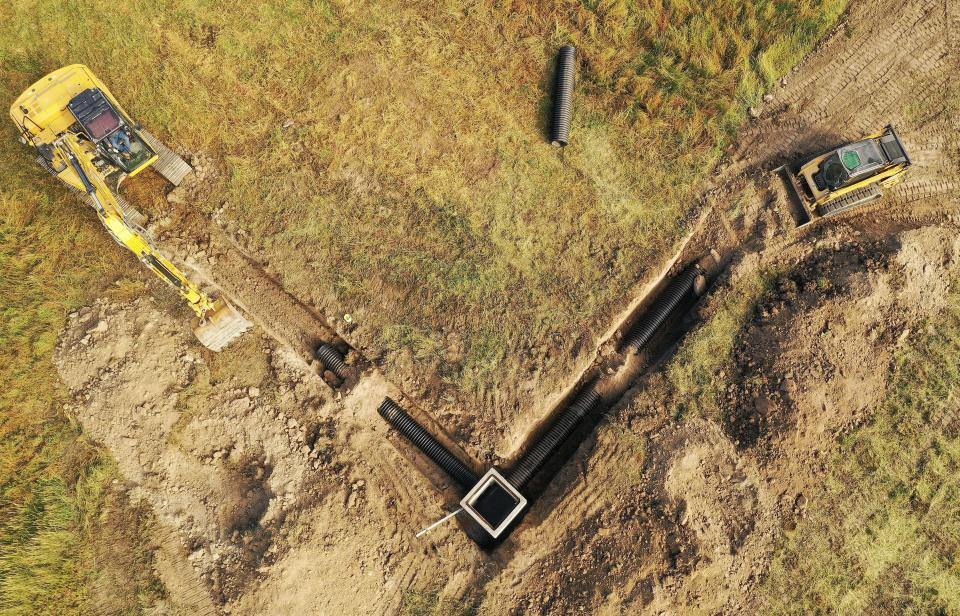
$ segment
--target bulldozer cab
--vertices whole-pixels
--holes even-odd
[[[865,140],[844,146],[828,156],[821,165],[820,171],[813,176],[817,188],[821,190],[837,190],[872,174],[889,162],[875,140]]]
[[[889,125],[883,129],[857,141],[845,144],[809,159],[797,165],[785,165],[775,170],[783,181],[787,193],[785,201],[797,226],[803,226],[815,218],[837,214],[880,198],[884,190],[902,180],[904,172],[910,167],[911,161],[895,129]]]

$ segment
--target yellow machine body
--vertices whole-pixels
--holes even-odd
[[[912,163],[893,125],[889,125],[882,130],[814,157],[795,167],[781,167],[805,212],[807,220],[818,217],[840,213],[881,197],[883,189],[891,187],[901,181]]]
[[[39,80],[16,99],[11,108],[11,117],[21,132],[21,141],[36,148],[40,164],[70,188],[83,195],[114,239],[135,254],[137,258],[160,278],[175,288],[197,315],[194,331],[205,346],[218,351],[250,327],[250,323],[223,300],[213,300],[152,245],[138,221],[139,214],[119,197],[118,188],[121,181],[158,162],[163,154],[176,160],[166,163],[164,176],[179,181],[189,167],[167,148],[139,129],[121,108],[107,88],[87,67],[77,64],[59,69]]]
[[[77,119],[68,108],[68,103],[86,91],[95,90],[102,92],[122,121],[139,136],[146,153],[133,168],[123,171],[127,177],[132,177],[158,160],[158,154],[149,146],[138,132],[135,125],[106,87],[87,67],[81,64],[75,64],[58,69],[36,82],[16,99],[11,107],[11,117],[20,129],[22,140],[36,146],[43,144],[53,144],[59,137],[77,124]]]

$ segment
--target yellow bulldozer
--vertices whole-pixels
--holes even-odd
[[[220,351],[251,327],[251,323],[223,299],[215,299],[204,292],[153,246],[143,226],[146,218],[119,195],[120,182],[151,166],[174,185],[178,185],[192,170],[186,162],[128,116],[104,84],[84,65],[76,64],[61,68],[47,75],[28,88],[11,106],[11,116],[20,133],[21,142],[37,149],[37,163],[92,205],[103,224],[117,242],[132,251],[142,263],[175,289],[195,312],[194,331],[201,344],[214,351]]]
[[[787,165],[777,169],[799,206],[798,223],[803,224],[816,218],[838,214],[878,199],[883,196],[883,189],[891,187],[902,180],[906,171],[911,165],[911,161],[898,134],[891,124],[883,129],[858,141],[846,144],[816,156],[797,165]]]

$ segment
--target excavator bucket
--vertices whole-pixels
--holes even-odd
[[[248,320],[228,303],[223,298],[215,300],[213,309],[202,319],[195,320],[193,331],[201,344],[213,351],[218,352],[222,350],[238,337],[252,327],[252,323]]]

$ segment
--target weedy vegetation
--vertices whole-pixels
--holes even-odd
[[[677,396],[676,411],[677,416],[692,412],[716,418],[720,410],[719,397],[723,390],[730,382],[726,371],[731,369],[733,362],[733,354],[738,338],[760,304],[770,290],[777,277],[777,270],[770,269],[752,272],[726,285],[710,299],[705,311],[709,315],[707,320],[687,336],[666,369],[667,378]]]
[[[960,297],[956,297],[947,314],[933,321],[897,355],[895,370],[888,396],[867,425],[844,437],[832,461],[824,492],[812,501],[811,514],[787,536],[762,590],[772,613],[952,614],[960,611],[960,403]]]
[[[419,357],[440,353],[451,330],[464,336],[464,351],[442,375],[451,384],[479,391],[518,377],[496,357],[505,352],[519,354],[558,331],[569,347],[609,318],[683,230],[701,182],[721,156],[752,105],[837,21],[846,0],[720,2],[516,1],[380,3],[294,0],[282,3],[240,3],[229,8],[191,1],[110,5],[84,1],[64,10],[58,2],[13,3],[20,52],[6,61],[14,71],[25,56],[47,69],[72,61],[88,62],[143,123],[177,146],[214,155],[219,171],[209,201],[193,204],[210,212],[225,205],[225,215],[246,232],[251,244],[298,296],[313,300],[330,314],[350,313],[373,332],[368,342],[388,351],[409,349]],[[544,139],[550,106],[551,63],[557,46],[570,41],[578,46],[580,60],[571,146],[560,151]]]
[[[0,193],[0,412],[0,613],[14,615],[93,613],[98,606],[129,613],[157,593],[139,532],[149,521],[144,511],[128,505],[112,485],[119,476],[110,458],[87,440],[62,410],[67,398],[51,360],[56,339],[68,312],[90,301],[95,295],[114,292],[115,273],[128,266],[123,254],[113,249],[96,220],[80,215],[80,202],[38,174],[9,129],[0,142],[0,168],[4,171]],[[0,99],[10,100],[30,82],[7,75],[0,83]]]

